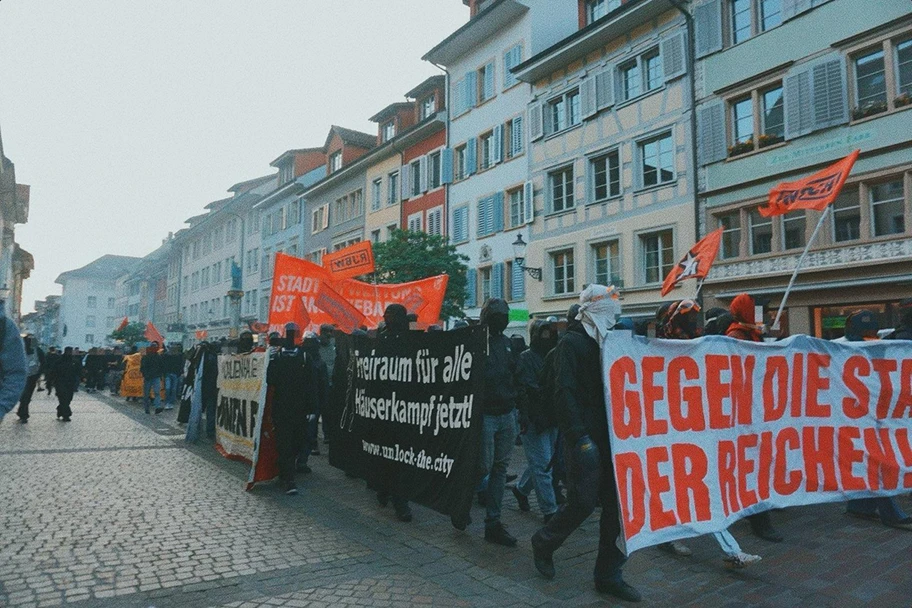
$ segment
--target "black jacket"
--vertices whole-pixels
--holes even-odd
[[[163,367],[166,374],[174,374],[179,376],[183,374],[184,364],[184,356],[180,353],[169,353],[161,356],[163,357]]]
[[[609,440],[607,415],[605,405],[600,349],[596,341],[587,334],[581,323],[572,322],[554,350],[555,379],[554,400],[559,427],[571,447],[583,436],[588,435],[598,445],[606,448]]]
[[[315,366],[308,356],[299,348],[290,349],[282,348],[270,362],[267,371],[267,385],[273,388],[272,401],[272,414],[275,421],[301,422],[306,416],[316,413],[318,395],[314,390],[317,380],[315,372]]]
[[[144,379],[153,379],[162,377],[164,373],[163,357],[157,353],[145,353],[141,359],[140,370]]]
[[[489,351],[485,366],[485,390],[482,410],[484,415],[502,415],[511,412],[516,406],[517,390],[516,386],[517,364],[511,348],[510,340],[502,334],[489,335]]]
[[[55,362],[53,371],[54,379],[54,385],[58,390],[74,390],[80,383],[82,376],[82,366],[78,357],[71,355],[63,355]]]

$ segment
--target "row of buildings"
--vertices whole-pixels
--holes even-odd
[[[15,165],[4,153],[2,137],[0,135],[0,306],[5,314],[19,324],[21,320],[22,282],[28,278],[34,267],[33,256],[15,242],[15,225],[27,223],[29,214],[30,186],[16,183]]]
[[[98,342],[114,319],[153,320],[177,339],[227,335],[237,322],[266,321],[274,257],[280,251],[319,262],[323,254],[363,239],[383,241],[395,227],[446,235],[469,260],[466,314],[476,316],[487,297],[509,300],[516,330],[531,316],[563,314],[586,283],[620,285],[626,314],[648,317],[659,307],[661,280],[698,238],[721,226],[725,231],[720,255],[702,290],[707,306],[724,305],[744,290],[776,307],[820,215],[808,210],[768,220],[756,211],[774,184],[807,175],[860,148],[858,163],[809,255],[787,307],[785,330],[829,337],[840,335],[846,312],[861,305],[878,313],[884,326],[896,322],[897,301],[910,295],[912,256],[912,7],[907,0],[696,0],[462,0],[470,9],[470,20],[423,56],[441,71],[375,114],[376,134],[332,126],[321,146],[286,151],[270,163],[273,173],[236,184],[143,260],[103,257],[106,266],[125,261],[133,266],[125,275],[109,276],[105,331],[94,330],[64,310],[75,271],[60,276],[65,289],[60,314],[74,341]],[[231,267],[241,267],[239,311],[233,316]],[[675,289],[673,298],[694,296],[693,282]]]

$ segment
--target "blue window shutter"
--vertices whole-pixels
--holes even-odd
[[[524,223],[529,224],[533,223],[534,219],[534,186],[532,181],[527,181],[524,185],[523,199],[524,207]]]
[[[477,207],[477,226],[476,230],[478,236],[483,236],[490,233],[489,226],[489,211],[490,207],[489,204],[490,199],[486,197],[478,200]]]
[[[525,272],[514,262],[511,274],[511,299],[514,301],[520,301],[525,299]]]
[[[409,198],[411,189],[410,168],[410,164],[405,164],[401,167],[400,174],[400,201]]]
[[[494,81],[494,63],[486,65],[483,71],[483,77],[484,81],[483,83],[485,99],[491,99],[494,95],[495,82]]]
[[[533,142],[536,141],[544,136],[544,115],[543,104],[539,103],[533,103],[530,108],[529,121],[529,140]]]
[[[477,72],[473,71],[466,74],[465,83],[465,109],[471,109],[477,105],[477,92],[478,94]]]
[[[493,140],[493,163],[501,163],[503,160],[503,144],[504,126],[501,124],[494,127],[492,136]]]
[[[492,205],[493,227],[493,232],[500,232],[504,230],[504,194],[502,191],[496,193],[493,198]]]
[[[453,88],[453,101],[454,115],[458,116],[464,112],[466,108],[465,107],[466,96],[465,91],[465,80],[461,80],[456,82]]]
[[[504,263],[497,263],[492,266],[491,283],[491,297],[503,299],[504,295],[503,291],[504,275]]]
[[[466,148],[466,175],[473,175],[477,170],[477,138],[471,138],[467,141]]]
[[[476,307],[476,295],[477,289],[476,282],[476,270],[471,268],[466,270],[466,282],[465,305],[466,308],[472,308]]]
[[[710,0],[693,8],[693,15],[695,30],[695,56],[700,58],[722,49],[723,45],[722,30],[722,0]]]
[[[452,148],[446,148],[442,151],[441,158],[441,180],[443,184],[450,184],[453,182],[454,172],[454,156]]]

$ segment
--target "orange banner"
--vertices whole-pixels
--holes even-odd
[[[335,252],[326,254],[322,258],[323,266],[335,281],[367,274],[374,272],[374,260],[370,241],[362,241]]]
[[[828,167],[806,178],[793,182],[781,183],[770,191],[767,206],[758,208],[759,213],[764,217],[771,217],[784,214],[794,210],[803,209],[823,210],[837,198],[861,151],[856,149],[852,154]]]
[[[333,324],[348,332],[362,325],[375,329],[381,321],[386,306],[395,303],[404,305],[410,312],[417,314],[419,327],[426,327],[438,323],[448,280],[446,274],[408,283],[374,285],[352,279],[334,280],[328,270],[309,261],[278,253],[276,257],[269,316],[270,331],[284,333],[285,323],[296,322],[302,331],[318,331],[321,324]]]

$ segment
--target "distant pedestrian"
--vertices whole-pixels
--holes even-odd
[[[19,402],[19,406],[17,410],[17,415],[22,423],[27,423],[29,418],[29,405],[45,364],[45,356],[43,351],[38,345],[37,341],[33,335],[27,334],[23,339],[26,356],[27,366],[27,380]]]
[[[71,402],[81,380],[83,371],[80,357],[75,354],[73,347],[66,347],[62,356],[55,365],[54,377],[58,401],[57,418],[69,423],[72,415]]]
[[[54,371],[61,355],[57,347],[50,347],[46,356],[46,359],[44,372],[45,388],[49,397],[51,397],[54,390]]]
[[[167,352],[163,357],[163,365],[165,373],[165,405],[164,409],[169,410],[173,409],[179,397],[181,386],[181,377],[183,372],[184,358],[180,344],[171,344]]]
[[[0,420],[15,407],[21,396],[26,384],[28,370],[23,342],[18,328],[12,320],[0,313]]]
[[[141,359],[140,365],[140,369],[143,379],[143,394],[145,410],[146,415],[150,413],[150,405],[154,406],[155,414],[159,414],[163,410],[159,401],[162,382],[165,373],[163,360],[159,352],[159,346],[158,342],[152,342]],[[152,394],[152,399],[150,404],[149,394],[151,390]]]

